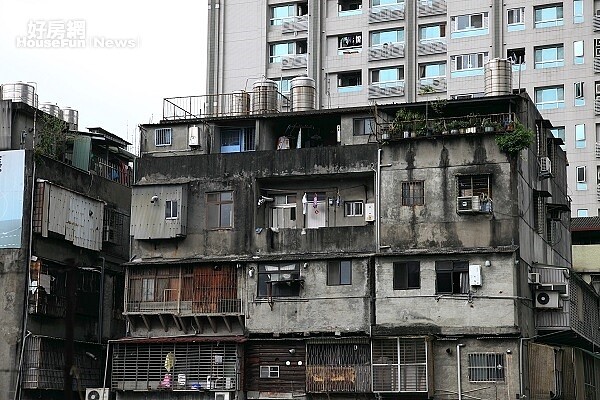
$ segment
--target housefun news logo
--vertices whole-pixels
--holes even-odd
[[[112,49],[130,49],[138,46],[139,41],[132,38],[109,38],[101,36],[88,36],[86,29],[86,20],[30,20],[27,24],[27,35],[16,37],[16,48],[87,48],[85,47]]]

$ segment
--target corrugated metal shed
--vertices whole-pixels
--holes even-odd
[[[136,186],[132,189],[131,222],[131,233],[135,239],[141,240],[150,239],[166,239],[184,236],[186,235],[187,222],[187,185],[150,185],[148,186]]]

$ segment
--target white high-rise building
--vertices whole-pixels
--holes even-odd
[[[510,58],[513,62],[513,88],[525,88],[545,117],[553,122],[555,135],[562,138],[569,157],[568,184],[573,216],[597,216],[600,208],[600,145],[600,127],[596,117],[600,110],[600,42],[600,0],[534,1],[500,0],[257,0],[209,0],[209,51],[207,86],[209,94],[222,94],[242,90],[251,91],[253,82],[263,77],[276,81],[282,94],[289,93],[291,78],[306,74],[315,80],[317,90],[316,105],[318,109],[481,96],[484,91],[484,63],[492,58]]]

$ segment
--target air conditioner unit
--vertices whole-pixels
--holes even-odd
[[[559,308],[559,294],[557,291],[539,290],[535,292],[535,308],[551,309],[555,309]]]
[[[192,126],[188,128],[188,145],[191,146],[198,146],[199,144],[199,127],[195,126]]]
[[[547,157],[540,157],[539,159],[540,169],[540,173],[543,174],[550,174],[551,172],[551,162],[549,158]]]
[[[457,197],[457,212],[461,213],[470,212],[480,212],[480,202],[478,196],[463,196],[461,197]]]
[[[226,392],[215,392],[214,400],[229,400],[230,398],[230,393]]]
[[[531,284],[537,285],[541,284],[540,278],[540,274],[538,273],[528,273],[528,283]]]
[[[552,290],[558,292],[560,298],[568,298],[569,294],[568,287],[568,283],[553,283],[552,286]]]
[[[85,399],[88,400],[108,400],[109,398],[110,389],[108,388],[87,388],[86,391],[86,395]]]

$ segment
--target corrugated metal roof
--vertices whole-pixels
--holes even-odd
[[[147,338],[139,337],[125,338],[108,341],[111,343],[127,343],[138,344],[161,343],[184,343],[207,342],[229,342],[240,343],[244,342],[248,339],[243,336],[216,336],[212,337],[206,336],[170,336],[166,337],[153,337]]]
[[[600,230],[600,217],[576,217],[571,219],[571,232],[578,231],[589,231]]]

